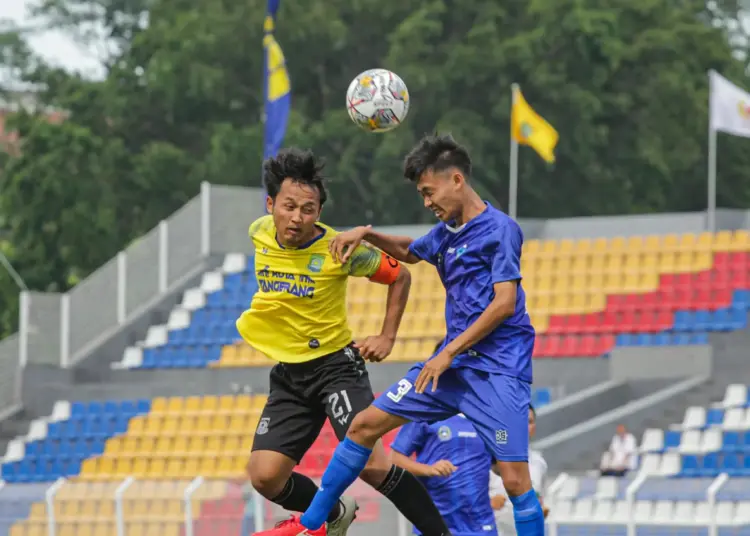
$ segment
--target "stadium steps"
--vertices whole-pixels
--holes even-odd
[[[9,442],[19,436],[25,436],[29,430],[30,424],[35,417],[31,415],[27,410],[23,409],[22,410],[0,422],[0,454],[5,453]]]

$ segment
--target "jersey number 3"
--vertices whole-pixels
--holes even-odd
[[[401,379],[398,383],[397,392],[395,393],[389,391],[387,394],[388,398],[397,404],[413,387],[412,383],[405,379]]]

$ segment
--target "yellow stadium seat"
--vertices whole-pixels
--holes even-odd
[[[560,257],[566,256],[570,256],[574,253],[575,249],[575,241],[568,239],[562,239],[559,243],[557,250],[557,256]]]
[[[677,254],[676,261],[676,273],[687,273],[693,271],[693,253],[690,251],[681,249]],[[679,245],[682,247],[682,244]]]
[[[168,401],[166,412],[171,414],[174,413],[181,413],[184,408],[184,399],[181,397],[171,397]]]
[[[554,274],[558,274],[562,273],[566,274],[570,273],[573,263],[573,259],[567,256],[565,257],[557,257],[554,262],[553,267]]]
[[[216,476],[216,457],[205,457],[201,459],[199,471],[205,478],[212,478]]]
[[[551,276],[554,271],[554,261],[550,258],[544,258],[537,264],[537,268],[534,273],[538,276]]]
[[[658,235],[649,235],[644,238],[643,245],[643,250],[646,252],[656,252],[660,251],[662,247],[662,242],[661,244],[662,237]]]
[[[618,273],[607,273],[604,278],[603,284],[603,288],[606,293],[621,293],[623,288],[622,274]]]
[[[163,436],[156,439],[155,448],[155,453],[161,455],[165,455],[172,452],[172,445],[173,439],[167,436]]]
[[[164,459],[159,458],[155,458],[150,461],[149,469],[147,473],[148,477],[159,478],[165,475],[166,465]]]
[[[536,314],[531,317],[532,323],[537,333],[544,333],[548,330],[549,324],[549,316],[545,314]]]
[[[606,295],[602,292],[595,292],[588,295],[588,311],[593,312],[599,312],[604,310],[606,306]]]
[[[655,253],[647,253],[643,255],[640,261],[640,268],[639,272],[644,273],[654,273],[658,272],[659,260],[658,254],[654,252]]]
[[[115,532],[115,527],[113,523],[103,523],[99,522],[101,523],[96,523],[93,527],[92,536],[110,536]]]
[[[587,256],[591,254],[593,250],[593,242],[589,239],[581,239],[576,241],[574,247],[574,253],[576,257],[583,256]]]
[[[679,235],[672,233],[663,236],[661,241],[662,247],[662,251],[674,251],[678,249],[679,241]]]
[[[172,436],[177,435],[180,429],[180,420],[178,416],[171,415],[164,418],[161,424],[160,434],[168,436]]]
[[[10,531],[9,536],[27,536],[25,524],[24,526],[22,523],[16,523],[11,527]]]
[[[112,499],[105,499],[97,502],[96,517],[101,520],[110,520],[114,519],[115,515],[115,507],[114,498]]]
[[[627,239],[626,246],[626,252],[630,254],[636,254],[641,252],[644,248],[644,242],[643,237],[639,236],[632,236]]]
[[[58,536],[77,536],[77,526],[74,524],[62,524],[57,531]]]
[[[88,523],[79,523],[76,531],[75,536],[93,536],[95,525]]]
[[[113,470],[111,473],[112,474],[119,477],[126,477],[130,475],[132,471],[131,460],[127,458],[120,458],[115,460]]]
[[[722,230],[715,234],[712,244],[712,251],[730,251],[733,235],[732,231]]]
[[[624,262],[625,258],[622,251],[614,251],[607,255],[605,264],[604,269],[605,273],[619,273],[624,271]]]
[[[47,525],[38,523],[31,523],[27,528],[26,532],[26,536],[46,536],[48,533]]]
[[[210,366],[214,367],[227,365],[232,364],[236,364],[239,360],[238,353],[238,349],[236,345],[230,345],[222,347],[219,361],[210,363]]]
[[[697,249],[698,237],[696,234],[690,233],[685,233],[679,237],[678,250],[684,252],[692,252]]]
[[[31,509],[29,518],[33,520],[45,520],[47,517],[47,511],[45,503],[33,503]]]
[[[150,413],[154,415],[166,413],[168,406],[169,402],[167,398],[163,397],[155,397],[152,401]]]
[[[665,251],[660,254],[659,261],[659,273],[671,273],[675,272],[677,268],[676,255],[673,251]]]
[[[698,236],[698,240],[696,245],[696,249],[702,252],[711,250],[713,245],[714,237],[713,233],[707,232],[703,232]]]
[[[580,314],[585,313],[587,308],[587,304],[586,295],[582,293],[575,293],[570,296],[569,300],[568,311],[574,314]]]
[[[556,256],[558,246],[558,242],[555,240],[544,240],[541,245],[540,257],[545,258],[552,258]]]
[[[525,255],[532,257],[538,256],[541,250],[541,245],[539,240],[530,240],[525,242],[522,248],[522,257],[525,253]]]
[[[188,452],[188,437],[185,435],[176,436],[172,445],[172,453],[179,455],[186,455]]]
[[[640,288],[644,291],[656,291],[659,287],[659,273],[655,272],[645,272],[640,275]]]
[[[750,251],[750,231],[740,229],[735,231],[732,237],[732,241],[730,247],[730,251]]]
[[[128,433],[137,436],[144,435],[147,418],[147,416],[141,415],[131,418],[128,424]]]
[[[606,259],[603,252],[599,252],[596,256],[592,257],[589,268],[589,273],[594,274],[603,274],[605,271],[605,265]]]
[[[616,236],[609,241],[608,250],[608,254],[613,254],[617,252],[621,252],[625,250],[627,242],[625,237],[621,236]]]
[[[710,270],[713,265],[713,256],[710,252],[706,251],[699,251],[693,255],[693,269],[696,271],[701,271]]]
[[[631,273],[625,275],[622,284],[621,290],[625,292],[637,292],[639,289],[639,278],[637,274],[629,274]]]
[[[607,239],[601,237],[595,239],[592,244],[592,248],[591,250],[592,254],[596,255],[603,254],[609,251],[609,244]]]
[[[75,500],[67,500],[62,503],[62,507],[55,513],[60,516],[60,520],[76,519],[83,518],[82,511],[82,502]]]
[[[573,258],[573,264],[571,270],[576,274],[586,274],[589,270],[590,264],[589,257],[585,256],[577,256]]]

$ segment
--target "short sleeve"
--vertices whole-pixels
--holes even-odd
[[[356,248],[354,252],[347,262],[345,267],[349,275],[356,277],[372,277],[378,270],[380,266],[382,256],[381,252],[369,246],[361,245]]]
[[[402,426],[392,444],[391,448],[397,452],[405,456],[410,456],[424,447],[426,436],[426,432],[425,425],[421,423],[410,422]]]
[[[441,223],[433,227],[430,232],[415,240],[409,245],[409,252],[416,256],[421,260],[437,266],[437,260],[440,244]]]
[[[491,242],[491,262],[492,280],[493,284],[497,283],[521,280],[520,264],[522,241],[522,237],[520,228],[515,222],[511,222],[497,231],[497,238]]]

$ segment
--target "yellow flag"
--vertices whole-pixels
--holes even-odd
[[[514,95],[511,117],[511,134],[518,144],[531,146],[547,163],[553,163],[555,159],[554,151],[559,139],[559,134],[548,122],[534,111],[526,101],[518,88],[514,87]]]

